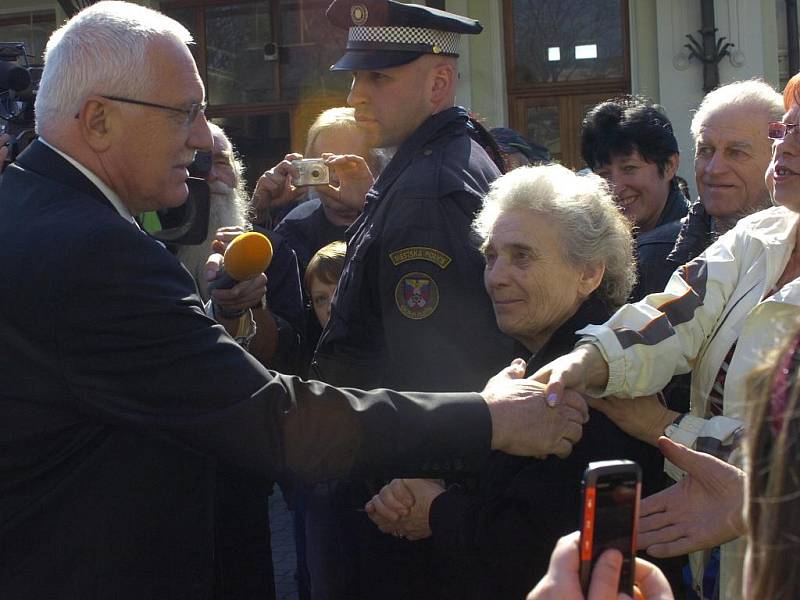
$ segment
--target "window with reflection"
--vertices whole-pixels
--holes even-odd
[[[580,124],[586,110],[596,102],[630,92],[630,78],[628,42],[628,0],[503,0],[505,44],[509,109],[509,126],[531,139],[548,147],[553,158],[573,168],[584,167],[579,148]]]
[[[345,104],[350,81],[346,74],[330,72],[329,68],[340,56],[346,43],[346,31],[331,26],[324,15],[331,0],[163,0],[161,10],[187,27],[197,42],[192,51],[205,84],[209,107],[207,114],[225,128],[243,156],[251,186],[265,167],[271,167],[289,151],[302,149],[307,128],[319,112],[327,108]]]
[[[553,103],[531,104],[526,107],[524,135],[529,139],[547,147],[553,157],[560,158],[562,153],[561,144],[560,107],[557,101]]]
[[[214,122],[225,130],[230,139],[234,142],[237,152],[244,161],[245,171],[244,176],[251,189],[261,174],[267,169],[272,167],[284,158],[286,153],[285,148],[289,148],[291,143],[290,134],[290,120],[287,112],[278,112],[270,114],[230,115],[232,116],[213,118]]]
[[[270,3],[257,2],[205,7],[205,46],[208,102],[213,105],[259,103],[277,100],[280,96],[274,64],[265,58],[265,48],[275,44]]]
[[[350,79],[347,74],[329,71],[329,67],[340,57],[346,44],[347,32],[330,24],[324,14],[330,3],[328,0],[297,0],[289,1],[283,0],[280,4],[279,24],[282,54],[280,64],[283,98],[289,100],[306,100],[330,95],[346,98],[349,89]]]
[[[347,77],[329,71],[329,67],[339,56],[346,43],[346,32],[329,24],[325,16],[328,0],[244,0],[226,3],[210,0],[162,2],[162,10],[189,28],[197,42],[195,56],[207,86],[208,101],[211,106],[250,104],[273,104],[336,95],[345,98],[350,81]]]
[[[514,82],[521,85],[546,82],[591,80],[623,77],[625,73],[625,58],[621,0],[514,0],[512,7],[513,14],[514,64]]]

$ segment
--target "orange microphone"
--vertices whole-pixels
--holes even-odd
[[[268,238],[260,233],[251,231],[240,234],[231,241],[224,253],[223,269],[218,273],[216,279],[208,283],[209,292],[215,289],[228,289],[240,282],[256,276],[264,272],[270,264],[273,253],[273,248]],[[233,312],[222,309],[220,314],[226,318],[234,318],[240,316],[244,311]]]

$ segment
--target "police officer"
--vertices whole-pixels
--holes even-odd
[[[311,369],[314,377],[343,386],[386,387],[409,390],[478,390],[486,377],[512,360],[514,343],[499,331],[483,282],[484,262],[471,224],[485,194],[500,171],[475,138],[480,132],[463,108],[454,106],[460,34],[478,34],[483,28],[477,21],[434,9],[387,0],[335,0],[327,10],[328,19],[336,26],[349,29],[346,53],[331,69],[350,71],[353,79],[348,101],[372,148],[396,147],[394,156],[367,194],[363,212],[348,231],[347,259],[333,302],[331,317],[319,343]],[[411,543],[382,535],[357,510],[374,490],[353,482],[339,486],[334,503],[345,507],[333,521],[347,524],[338,548],[355,559],[358,584],[326,581],[328,597],[440,598],[430,541]],[[340,576],[348,568],[329,565],[326,572]],[[312,563],[312,590],[318,587]]]
[[[328,9],[328,19],[339,27],[349,28],[347,51],[331,69],[352,71],[353,82],[348,100],[373,147],[398,147],[393,158],[367,194],[365,210],[350,230],[347,260],[334,301],[331,319],[316,350],[314,376],[332,383],[369,388],[390,386],[411,390],[478,390],[487,376],[506,365],[513,356],[513,343],[499,332],[482,281],[484,263],[470,225],[491,182],[500,174],[496,165],[470,135],[477,131],[465,109],[454,106],[460,34],[478,34],[483,27],[476,21],[439,10],[387,0],[360,1],[335,0]]]

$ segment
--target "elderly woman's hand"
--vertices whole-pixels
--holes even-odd
[[[369,517],[383,532],[414,541],[427,538],[432,535],[429,522],[429,511],[433,500],[446,490],[442,482],[438,480],[418,479],[396,479],[383,487],[366,505],[365,509]]]
[[[533,379],[545,384],[548,403],[554,404],[562,397],[566,389],[571,389],[582,392],[589,388],[604,388],[608,380],[608,366],[599,349],[591,344],[583,344],[568,354],[562,356],[542,367],[533,375]]]
[[[590,406],[606,415],[621,429],[629,435],[656,447],[659,438],[664,434],[665,428],[673,422],[680,414],[667,408],[656,395],[641,397],[633,398],[607,397],[598,399],[590,398],[586,399]]]
[[[600,556],[593,570],[588,596],[583,596],[579,578],[579,532],[575,532],[559,539],[551,557],[548,571],[527,597],[527,600],[622,600],[630,597],[625,594],[619,594],[617,590],[622,563],[622,556],[617,550],[608,550]],[[654,565],[644,560],[636,558],[635,594],[636,600],[673,600],[671,589],[663,573]]]

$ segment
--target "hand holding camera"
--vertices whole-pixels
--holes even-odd
[[[373,184],[375,179],[367,163],[363,157],[351,154],[337,155],[324,152],[322,156],[328,167],[332,170],[334,175],[333,179],[338,180],[338,189],[329,184],[327,196],[335,201],[339,208],[348,209],[352,211],[361,212],[365,201],[365,196]],[[320,193],[326,193],[322,189]]]
[[[296,172],[291,162],[304,159],[301,154],[292,153],[286,155],[283,161],[264,173],[257,182],[251,200],[251,205],[255,214],[255,222],[259,223],[263,222],[268,218],[270,211],[287,205],[304,193],[305,188],[292,185],[292,178]]]
[[[365,160],[358,155],[336,155],[325,152],[321,158],[304,158],[300,153],[288,154],[279,164],[264,173],[258,181],[252,196],[251,203],[256,216],[255,223],[264,221],[270,210],[282,207],[294,200],[310,187],[314,187],[318,192],[329,209],[344,213],[359,213],[363,208],[366,194],[374,182],[374,178]]]

